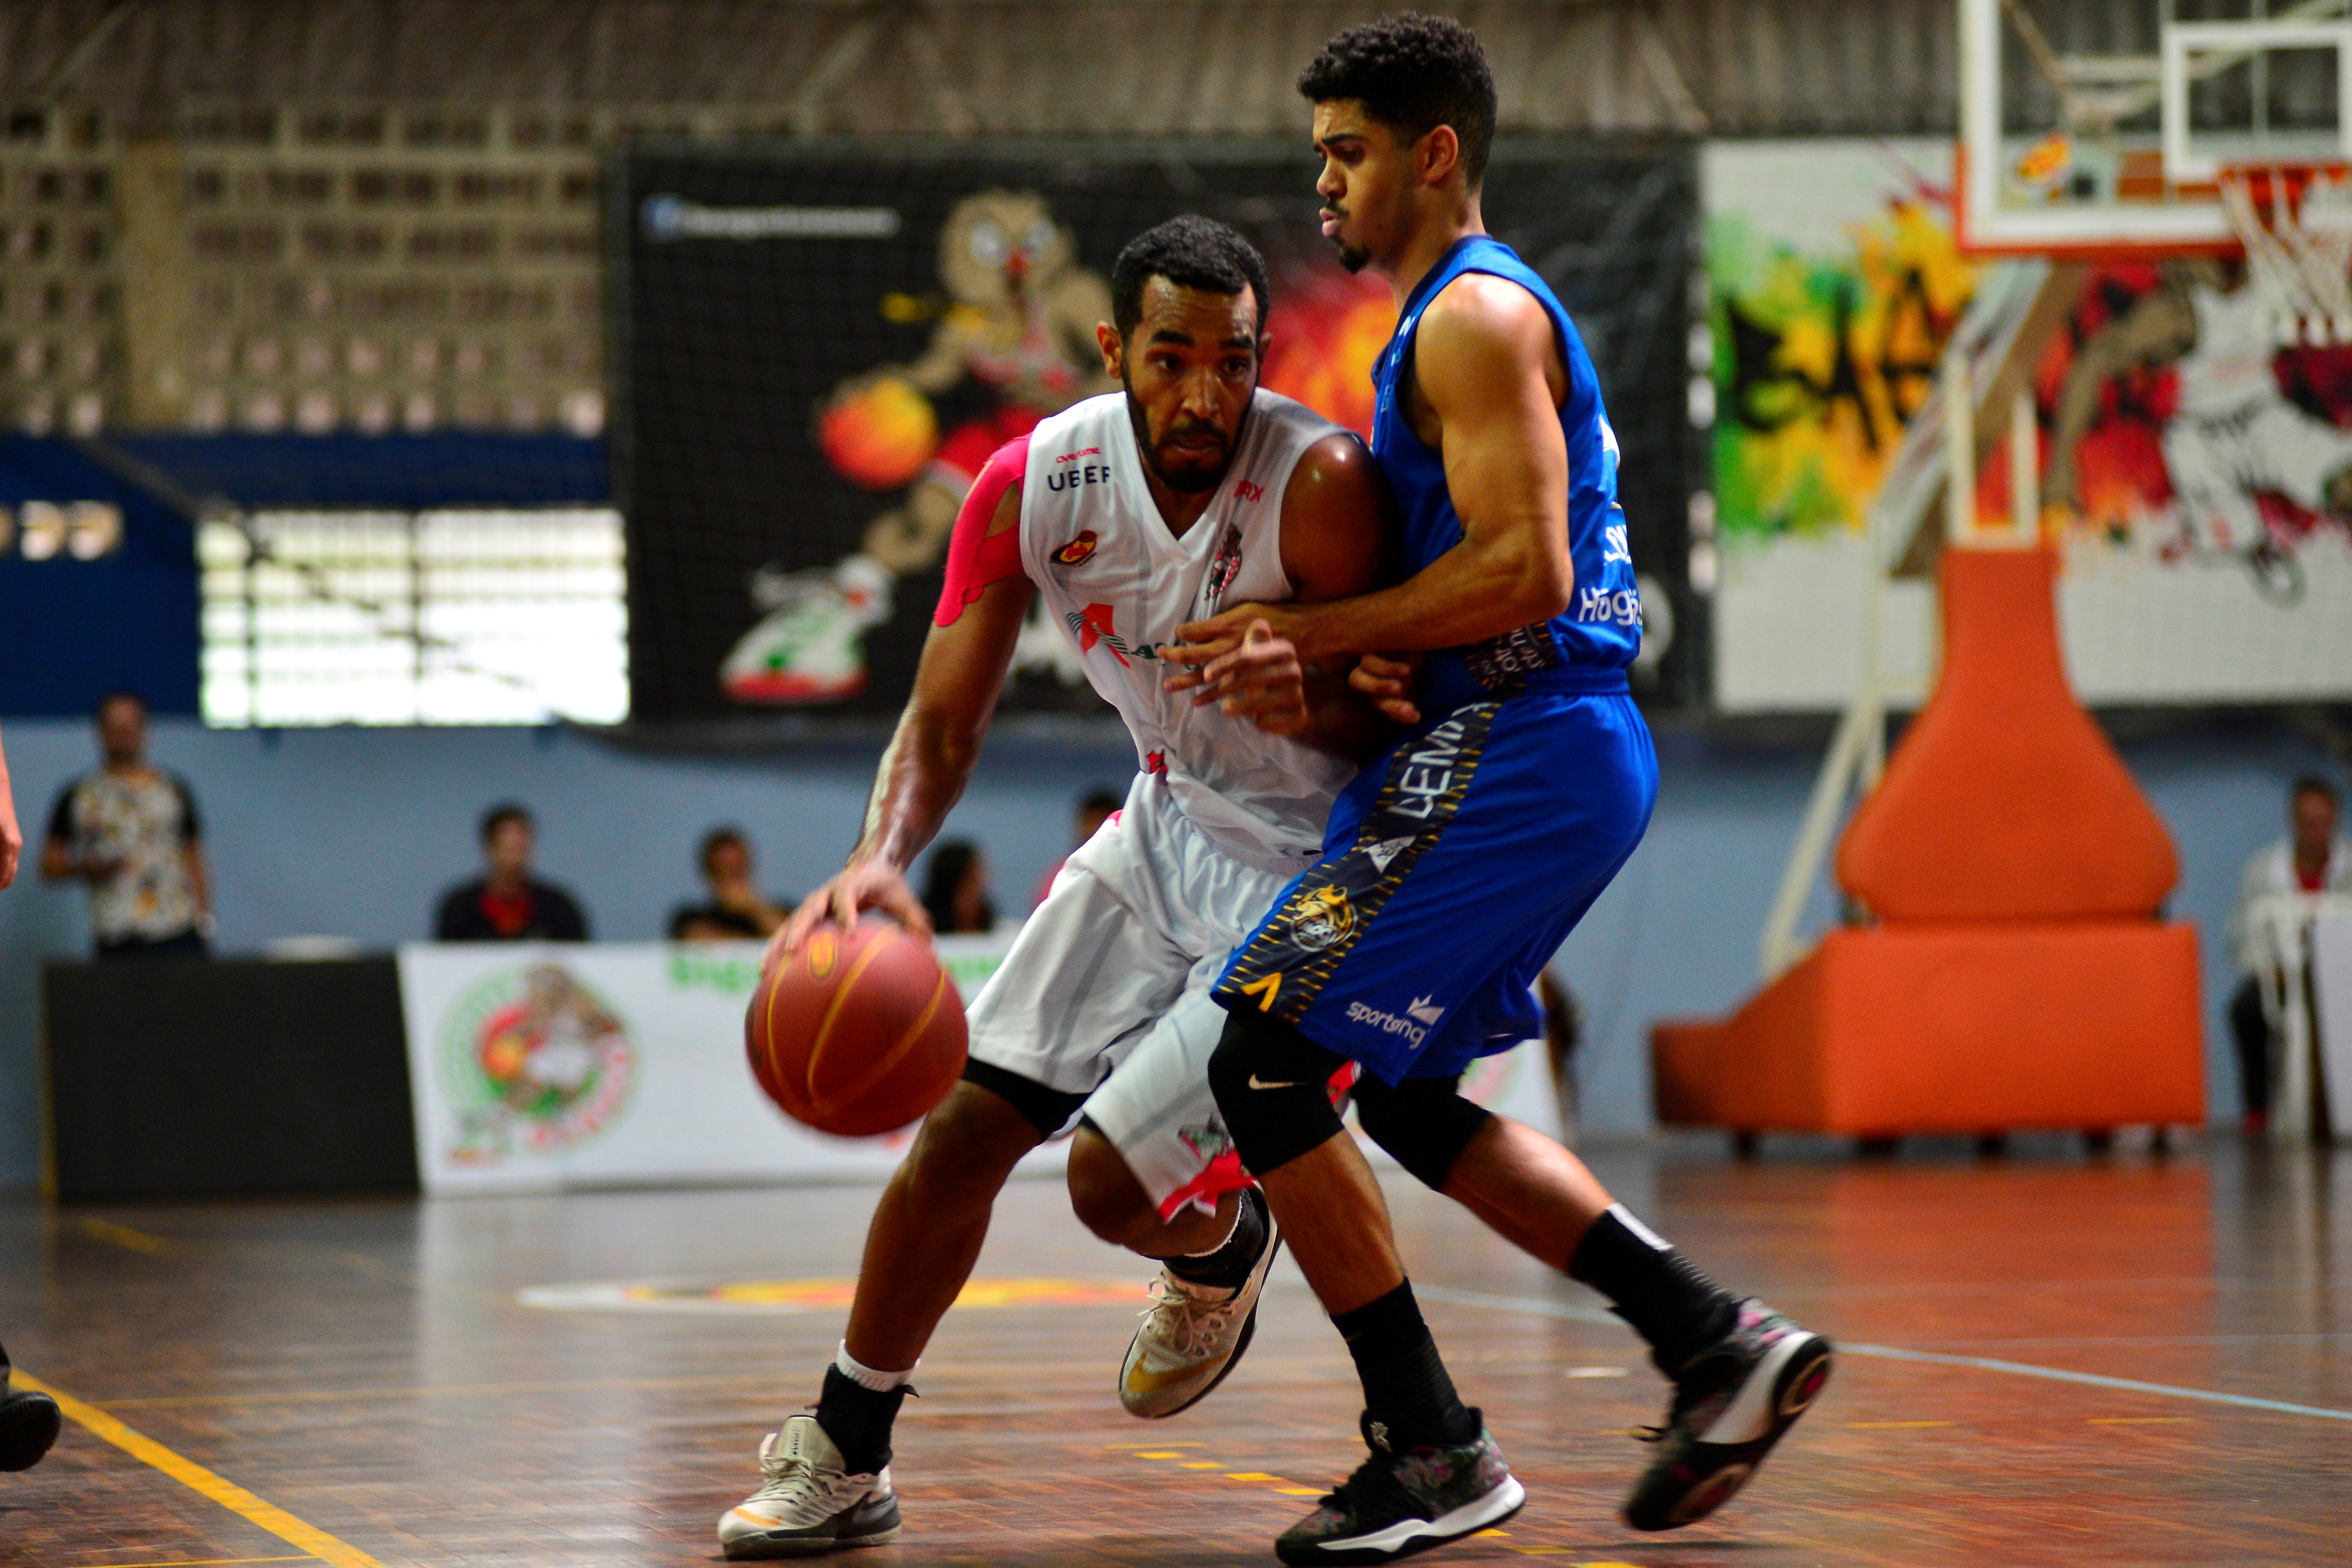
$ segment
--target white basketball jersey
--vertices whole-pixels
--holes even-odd
[[[2270,315],[2257,289],[2247,286],[2227,294],[2198,284],[2189,290],[2198,331],[2194,346],[2175,363],[2178,412],[2200,419],[2238,415],[2251,405],[2282,399],[2272,363],[2277,349],[2272,334]]]
[[[1023,564],[1051,615],[1074,640],[1090,684],[1125,718],[1145,771],[1163,774],[1177,807],[1234,860],[1262,869],[1293,874],[1317,857],[1331,801],[1357,770],[1344,759],[1192,703],[1192,692],[1168,694],[1161,685],[1172,669],[1156,652],[1183,625],[1240,603],[1286,601],[1294,592],[1282,566],[1279,516],[1286,483],[1306,447],[1339,429],[1302,405],[1261,388],[1244,420],[1236,454],[1208,508],[1181,537],[1172,533],[1150,493],[1123,392],[1097,395],[1043,421],[1032,433],[1023,486],[1019,538]]]

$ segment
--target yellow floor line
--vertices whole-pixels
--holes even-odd
[[[175,1250],[170,1242],[127,1226],[94,1217],[79,1216],[68,1222],[72,1228],[91,1238],[152,1256],[165,1256]]]
[[[249,1406],[285,1404],[391,1399],[493,1396],[521,1394],[583,1392],[604,1390],[722,1387],[748,1383],[772,1382],[785,1373],[773,1372],[745,1372],[658,1378],[562,1380],[459,1385],[422,1385],[343,1389],[261,1390],[247,1393],[124,1398],[107,1402],[113,1410],[205,1405]]]
[[[13,1377],[17,1387],[47,1394],[56,1400],[63,1413],[96,1436],[302,1551],[338,1568],[382,1568],[375,1559],[186,1458],[102,1411],[31,1376],[18,1367]]]

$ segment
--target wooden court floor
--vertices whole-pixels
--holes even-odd
[[[1984,1164],[1958,1155],[1864,1164],[1795,1156],[1739,1167],[1694,1145],[1595,1158],[1621,1196],[1710,1269],[1837,1337],[1844,1350],[1826,1398],[1741,1499],[1710,1522],[1664,1538],[1633,1534],[1612,1513],[1642,1455],[1628,1429],[1658,1417],[1664,1386],[1589,1293],[1544,1273],[1441,1200],[1392,1182],[1399,1227],[1430,1318],[1467,1398],[1484,1405],[1532,1500],[1507,1531],[1451,1549],[1434,1562],[1780,1567],[1784,1564],[2338,1563],[2352,1562],[2352,1156],[2279,1157],[2221,1142],[2163,1163],[2126,1153],[2095,1163],[2053,1147]],[[26,1201],[0,1206],[0,1335],[26,1374],[67,1397],[76,1420],[39,1469],[0,1479],[0,1564],[69,1568],[203,1563],[592,1565],[715,1561],[714,1519],[751,1486],[759,1436],[814,1396],[875,1192],[836,1187],[377,1204],[163,1206],[52,1213]],[[1150,1426],[1120,1413],[1111,1385],[1148,1272],[1076,1228],[1057,1183],[1029,1182],[1007,1193],[971,1302],[950,1315],[899,1426],[897,1470],[908,1533],[856,1563],[1223,1564],[1270,1562],[1269,1539],[1356,1461],[1355,1391],[1343,1349],[1295,1274],[1276,1275],[1251,1355],[1209,1403]]]

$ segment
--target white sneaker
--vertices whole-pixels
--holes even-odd
[[[770,612],[742,637],[722,664],[720,678],[726,695],[739,701],[781,704],[831,702],[858,694],[867,681],[862,631],[890,619],[892,578],[886,570],[864,556],[851,556],[831,570],[786,574],[763,569],[752,581],[753,598]]]
[[[1131,1415],[1148,1419],[1171,1416],[1202,1400],[1229,1373],[1251,1342],[1258,1300],[1281,1239],[1270,1215],[1266,1215],[1265,1247],[1242,1286],[1230,1289],[1182,1280],[1165,1268],[1154,1285],[1154,1299],[1125,1356],[1118,1383],[1121,1404]]]
[[[819,1554],[845,1548],[878,1545],[896,1539],[901,1531],[900,1514],[887,1465],[878,1474],[850,1474],[835,1444],[812,1415],[796,1415],[762,1439],[759,1458],[766,1479],[760,1489],[720,1518],[717,1532],[726,1556],[733,1560]]]

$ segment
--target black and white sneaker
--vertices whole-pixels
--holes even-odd
[[[1386,1428],[1366,1414],[1361,1426],[1371,1454],[1346,1482],[1322,1498],[1312,1513],[1276,1539],[1276,1556],[1285,1564],[1381,1564],[1433,1549],[1507,1521],[1525,1505],[1525,1489],[1512,1475],[1481,1419],[1478,1437],[1470,1444],[1391,1450]]]
[[[1832,1343],[1750,1298],[1739,1302],[1735,1327],[1723,1339],[1696,1354],[1674,1375],[1675,1388],[1664,1426],[1649,1430],[1658,1451],[1625,1503],[1624,1517],[1636,1530],[1663,1531],[1696,1522],[1715,1511],[1739,1491],[1774,1446],[1819,1395],[1832,1369]]]
[[[874,1474],[849,1474],[840,1450],[813,1415],[795,1415],[763,1439],[759,1455],[765,1480],[759,1489],[721,1517],[717,1532],[727,1558],[742,1559],[813,1555],[847,1548],[879,1545],[897,1538],[901,1532],[900,1514],[887,1466]]]
[[[62,1416],[58,1405],[45,1394],[7,1390],[4,1373],[0,1373],[0,1471],[11,1472],[30,1469],[47,1453],[61,1431]]]

